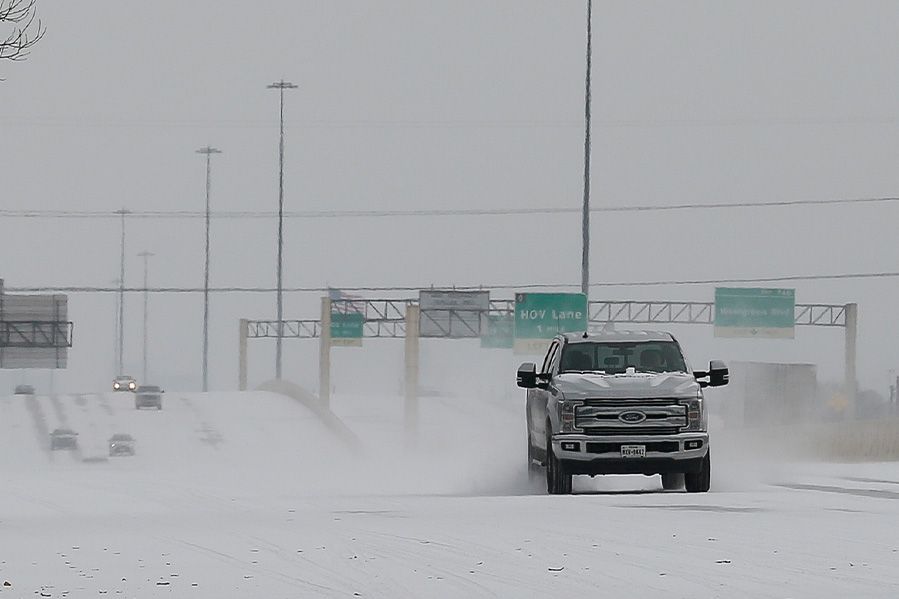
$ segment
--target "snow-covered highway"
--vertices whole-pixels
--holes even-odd
[[[362,439],[361,451],[339,439],[298,401],[275,393],[166,394],[163,410],[136,411],[130,393],[0,398],[0,586],[0,598],[25,597],[383,597],[895,597],[899,591],[899,464],[846,465],[751,462],[720,433],[711,494],[662,493],[658,477],[617,477],[575,480],[576,496],[546,496],[527,480],[522,458],[524,441],[521,404],[445,398],[421,399],[421,427],[413,454],[404,433],[401,397],[335,397],[332,410]],[[49,452],[48,430],[65,425],[78,431],[83,458],[104,455],[106,438],[119,431],[137,438],[137,456],[84,463],[63,451]]]

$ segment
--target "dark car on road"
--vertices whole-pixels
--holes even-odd
[[[50,435],[50,450],[69,449],[77,449],[78,445],[77,436],[78,438],[78,433],[68,428],[56,428]]]
[[[135,456],[135,439],[129,434],[118,433],[120,434],[114,434],[109,440],[109,456]]]
[[[154,407],[158,410],[162,410],[162,396],[164,392],[160,387],[153,385],[143,385],[138,387],[135,393],[135,408],[140,409],[144,407]]]
[[[15,387],[14,394],[17,395],[35,395],[35,389],[32,385],[26,384],[20,384]]]

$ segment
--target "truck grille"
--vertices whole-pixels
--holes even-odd
[[[574,425],[586,434],[599,435],[668,435],[678,433],[681,428],[687,425],[686,406],[679,404],[677,399],[669,398],[653,398],[649,399],[590,399],[576,409]],[[629,412],[633,420],[620,416]]]
[[[581,427],[583,434],[589,435],[610,436],[639,435],[668,435],[677,434],[679,431],[678,427],[641,427],[633,426],[628,428],[618,427]]]
[[[586,453],[611,453],[620,454],[622,443],[588,442],[586,445]],[[675,453],[679,451],[679,443],[676,441],[657,441],[645,443],[646,450],[652,452],[671,453]]]

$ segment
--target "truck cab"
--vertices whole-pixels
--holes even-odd
[[[724,362],[712,361],[707,371],[692,371],[677,341],[670,333],[651,331],[612,331],[559,335],[552,340],[540,367],[532,363],[521,364],[516,383],[527,390],[528,465],[531,472],[544,467],[548,492],[552,494],[570,494],[572,475],[625,474],[661,475],[664,489],[675,489],[685,485],[687,492],[709,491],[711,466],[707,409],[704,403],[703,388],[727,385],[729,374]]]

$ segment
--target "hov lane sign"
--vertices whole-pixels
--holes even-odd
[[[520,354],[539,354],[544,352],[547,346],[547,341],[559,333],[585,331],[588,326],[588,311],[586,295],[579,293],[517,293],[515,300],[515,333],[514,352]]]

